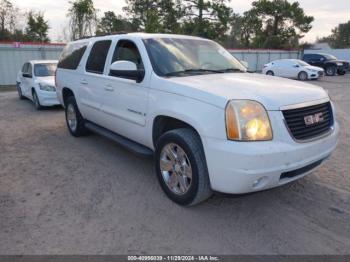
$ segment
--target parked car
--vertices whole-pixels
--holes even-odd
[[[340,75],[345,75],[347,70],[349,70],[349,62],[347,61],[342,60],[338,60],[335,56],[327,54],[323,54],[322,53],[318,54],[306,54],[303,56],[303,60],[308,63],[314,66],[322,67],[325,71],[328,76],[334,76],[336,73]]]
[[[17,86],[18,94],[20,99],[28,98],[34,102],[35,107],[39,110],[44,106],[48,106],[61,105],[57,97],[54,79],[58,61],[56,60],[34,60],[24,63],[23,68],[19,72],[17,76]]]
[[[86,135],[90,130],[110,138],[133,152],[154,157],[157,176],[162,188],[169,198],[181,205],[194,205],[210,197],[213,191],[237,194],[258,191],[283,185],[307,175],[327,159],[336,147],[339,129],[333,113],[333,106],[326,91],[319,87],[295,81],[246,72],[246,68],[220,45],[212,41],[196,37],[173,35],[134,33],[90,38],[69,43],[61,55],[57,70],[56,83],[59,100],[64,105],[67,125],[71,134],[76,137]]]
[[[302,81],[317,79],[324,76],[324,70],[319,67],[312,66],[301,60],[293,59],[282,59],[280,60],[276,60],[264,65],[263,68],[262,73],[267,75],[285,77],[287,78],[298,79]]]

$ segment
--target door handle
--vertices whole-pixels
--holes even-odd
[[[85,80],[82,80],[80,83],[84,85],[87,85],[89,83]]]
[[[112,92],[114,91],[114,88],[110,85],[106,85],[104,89],[107,91]]]

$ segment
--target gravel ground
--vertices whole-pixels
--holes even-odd
[[[337,107],[337,114],[342,130],[339,146],[329,161],[316,172],[296,182],[273,190],[242,196],[225,196],[217,195],[201,205],[190,208],[180,207],[168,200],[159,187],[154,173],[152,160],[135,156],[109,141],[96,135],[77,139],[70,136],[65,125],[63,109],[54,108],[37,112],[29,100],[20,101],[15,92],[0,92],[0,254],[181,254],[185,253],[202,254],[350,254],[350,116],[350,75],[342,77],[328,77],[312,83],[326,87]]]

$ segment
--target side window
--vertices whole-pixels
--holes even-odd
[[[21,71],[22,73],[26,73],[28,68],[28,63],[24,63],[24,64]]]
[[[32,65],[29,63],[28,62],[27,73],[32,77],[33,72],[32,71]]]
[[[72,43],[67,45],[63,51],[60,57],[60,59],[57,67],[60,68],[65,69],[76,70],[84,54],[87,47],[87,42],[81,42],[79,43]]]
[[[318,55],[318,59],[319,61],[323,61],[327,60],[326,57],[322,56],[323,55]]]
[[[307,54],[309,55],[305,55],[305,60],[310,61],[314,61],[315,59],[315,55],[311,54]]]
[[[313,55],[313,60],[316,61],[320,61],[322,57],[323,56],[319,55],[315,54],[317,55]]]
[[[106,60],[111,43],[111,40],[107,40],[103,41],[99,41],[95,43],[94,44],[92,48],[86,64],[86,71],[89,72],[99,74],[103,74],[104,69]]]
[[[112,62],[113,63],[117,61],[124,60],[134,62],[139,70],[143,70],[145,68],[144,67],[141,56],[137,47],[132,41],[126,40],[120,40],[117,45],[113,55]]]

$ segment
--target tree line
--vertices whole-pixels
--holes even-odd
[[[19,29],[17,17],[19,17],[20,12],[19,8],[15,7],[9,0],[0,0],[0,41],[28,41],[49,42],[48,31],[49,27],[48,22],[44,18],[44,14],[41,12],[30,11],[25,14],[26,25],[24,29]]]
[[[126,5],[123,9],[124,15],[116,15],[113,11],[105,12],[101,20],[96,20],[97,34],[108,34],[119,31],[142,31],[152,33],[173,33],[199,36],[215,40],[230,48],[236,47],[255,48],[297,48],[303,36],[312,28],[311,24],[315,18],[306,15],[298,2],[291,3],[286,0],[260,0],[252,2],[252,8],[241,15],[237,13],[229,6],[231,0],[126,0]],[[89,10],[89,14],[97,13],[92,0],[75,0],[75,4],[79,5],[81,10]],[[75,13],[74,17],[80,17],[78,9],[74,8]]]
[[[100,16],[99,11],[94,5],[93,0],[75,0],[70,2],[70,7],[67,12],[69,22],[69,40],[74,40],[94,35],[104,35],[122,31],[127,32],[172,33],[199,36],[215,40],[230,48],[299,48],[302,44],[302,39],[311,29],[314,18],[306,14],[298,2],[291,2],[287,0],[257,0],[252,2],[251,9],[241,14],[235,13],[230,6],[230,0],[125,0],[125,5],[121,14],[116,14],[113,10],[105,12]],[[16,24],[16,14],[20,11],[8,0],[0,0],[0,40],[31,41],[38,41],[45,42],[49,41],[48,34],[49,25],[43,13],[31,11],[26,14],[26,27],[21,30]],[[341,24],[333,30],[331,35],[318,40],[330,43],[333,47],[350,47],[350,22]]]

